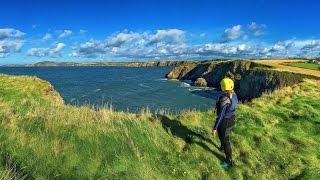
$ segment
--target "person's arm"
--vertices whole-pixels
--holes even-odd
[[[226,110],[228,105],[226,105],[228,104],[224,105],[220,113],[218,118],[217,119],[213,128],[214,130],[218,130],[217,129],[221,123],[225,115]]]
[[[215,123],[213,127],[213,130],[216,130],[219,126],[223,120],[224,116],[225,116],[226,110],[229,104],[231,103],[229,98],[225,96],[223,96],[218,99],[220,100],[218,100],[216,105],[217,109],[217,116],[218,116]]]

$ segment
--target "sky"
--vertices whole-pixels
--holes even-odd
[[[285,57],[320,57],[320,12],[319,14],[320,4],[317,0],[190,0],[111,0],[105,1],[99,0],[3,0],[0,7],[0,64],[27,64],[46,60],[59,62],[64,61],[85,62],[106,60],[111,61],[175,60],[229,58],[262,58]]]

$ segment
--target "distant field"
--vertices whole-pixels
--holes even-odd
[[[311,69],[307,69],[302,67],[290,66],[289,66],[285,64],[292,63],[305,63],[308,61],[306,60],[256,60],[255,62],[262,64],[268,65],[273,67],[276,70],[281,71],[285,71],[297,73],[301,74],[310,75],[318,77],[320,77],[320,71],[318,70]]]
[[[296,62],[292,63],[288,63],[284,65],[286,65],[296,67],[315,70],[320,70],[320,66],[319,64],[309,63],[299,62]]]

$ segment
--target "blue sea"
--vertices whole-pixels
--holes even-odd
[[[42,79],[49,81],[60,94],[66,103],[79,106],[84,105],[88,105],[93,107],[112,106],[115,110],[124,111],[137,112],[146,107],[153,112],[159,110],[165,110],[174,113],[180,112],[186,110],[206,110],[214,106],[217,93],[214,89],[203,89],[195,87],[191,87],[188,82],[182,82],[174,80],[168,80],[164,78],[165,74],[169,72],[172,68],[165,67],[129,68],[125,67],[0,67],[0,73],[16,75],[27,75],[36,76]]]

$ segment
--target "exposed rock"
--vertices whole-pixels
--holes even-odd
[[[124,64],[124,66],[129,67],[157,67],[174,66],[180,65],[186,62],[184,61],[146,61],[144,62],[131,62]]]
[[[202,87],[206,87],[207,85],[207,81],[203,78],[197,78],[193,85],[196,86]]]
[[[171,71],[166,75],[166,78],[173,79],[182,79],[193,69],[197,66],[197,64],[193,62],[186,62],[188,63],[183,63],[178,66],[177,66]]]
[[[302,81],[304,76],[303,75],[287,72],[281,72],[273,70],[270,66],[259,64],[252,61],[241,61],[239,60],[235,61],[220,62],[218,61],[194,62],[186,62],[180,65],[175,67],[172,71],[167,74],[167,78],[170,78],[182,80],[191,80],[195,85],[199,85],[197,81],[205,82],[199,78],[203,78],[206,82],[207,86],[216,88],[220,89],[219,85],[221,80],[225,77],[229,77],[235,81],[235,90],[240,100],[245,101],[261,96],[265,92],[272,91],[279,88],[286,86],[291,86],[298,83]]]

